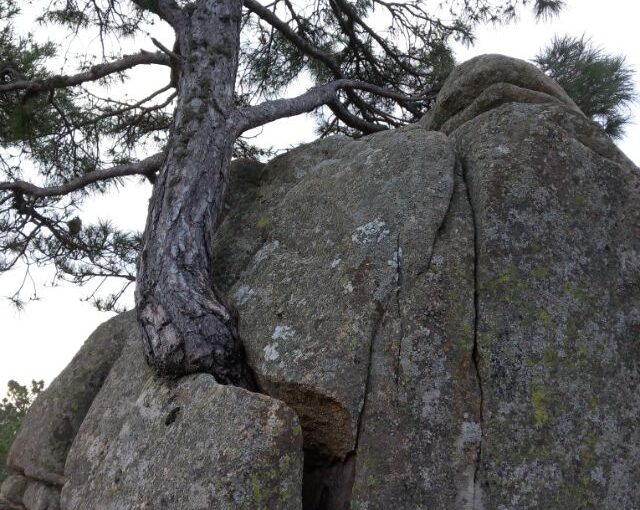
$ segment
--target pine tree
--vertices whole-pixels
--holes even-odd
[[[137,313],[147,360],[160,374],[181,374],[199,371],[212,373],[219,382],[252,387],[252,377],[244,361],[235,317],[212,278],[209,248],[221,208],[233,153],[252,149],[242,137],[244,132],[283,117],[318,110],[320,135],[339,132],[358,136],[416,121],[428,108],[454,62],[449,43],[453,40],[473,41],[473,28],[480,23],[512,20],[519,6],[532,6],[539,17],[559,11],[562,0],[453,0],[443,9],[420,0],[389,2],[385,0],[322,0],[308,4],[284,0],[264,4],[256,0],[54,0],[39,2],[42,23],[101,40],[122,39],[153,30],[152,22],[163,21],[172,28],[176,42],[152,40],[158,51],[111,55],[106,43],[101,58],[85,58],[81,68],[69,74],[53,74],[47,64],[60,47],[17,36],[13,27],[19,5],[12,0],[0,0],[1,39],[0,128],[0,235],[0,270],[7,271],[20,260],[33,264],[54,263],[60,276],[81,283],[93,278],[122,278],[127,284],[135,280]],[[89,194],[101,193],[126,176],[146,177],[154,186],[144,235],[115,230],[109,223],[86,225],[77,216],[78,207]],[[168,82],[149,96],[124,102],[109,98],[105,86],[124,79],[127,71],[142,65],[165,66]],[[303,95],[285,98],[287,87],[302,76],[313,86]],[[140,160],[141,149],[156,145],[160,151]],[[36,170],[37,178],[25,179],[29,164]]]

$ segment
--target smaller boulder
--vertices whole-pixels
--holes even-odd
[[[30,480],[24,493],[22,502],[26,510],[60,510],[60,503],[59,488],[39,482]]]
[[[85,451],[83,455],[70,454],[66,470],[68,480],[62,491],[62,509],[69,510],[84,508],[109,509],[138,508],[188,510],[255,508],[300,509],[303,461],[301,428],[294,412],[280,401],[235,387],[219,385],[210,374],[199,374],[166,382],[150,376],[136,400],[127,404],[128,412],[109,440]],[[88,462],[81,461],[87,455],[91,457]]]
[[[28,483],[28,479],[22,475],[16,474],[12,474],[5,479],[0,487],[0,497],[4,498],[8,502],[18,504],[22,503],[22,499]]]
[[[448,134],[463,123],[460,116],[457,121],[443,129],[448,121],[458,116],[466,109],[477,110],[476,115],[506,102],[544,103],[549,102],[560,103],[579,113],[579,109],[573,101],[557,83],[532,64],[522,60],[495,54],[486,54],[471,59],[456,67],[448,77],[439,93],[434,108],[419,123],[428,130],[441,130]],[[498,84],[501,86],[488,91],[479,104],[474,102],[488,89]],[[470,113],[464,116],[464,121],[469,120],[475,116]]]

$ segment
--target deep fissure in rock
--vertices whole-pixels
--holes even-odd
[[[304,465],[302,494],[303,510],[348,510],[350,506],[351,496],[355,475],[356,453],[352,452],[343,459],[331,459],[323,456],[316,451],[304,449]]]
[[[400,337],[398,341],[398,345],[396,354],[395,381],[396,385],[399,383],[400,363],[402,347],[402,343],[404,336],[404,324],[401,303],[401,295],[403,270],[402,265],[402,256],[401,237],[399,232],[397,236],[396,251],[396,304],[400,330]]]
[[[484,398],[481,373],[479,364],[480,358],[478,343],[479,307],[479,274],[478,269],[479,261],[478,228],[476,214],[471,196],[469,184],[467,176],[467,169],[463,161],[459,161],[462,166],[462,175],[472,218],[473,230],[474,260],[473,274],[474,286],[474,319],[473,338],[472,361],[477,382],[480,400],[479,405],[480,440],[478,446],[473,481],[473,509],[479,508],[478,493],[477,488],[479,481],[479,473],[481,465],[482,447],[482,442],[484,433],[483,420],[483,412]]]
[[[303,510],[349,510],[356,471],[357,452],[363,425],[363,418],[365,411],[371,382],[373,359],[376,345],[388,306],[376,301],[369,347],[369,356],[363,396],[363,403],[358,415],[354,445],[354,449],[343,458],[331,458],[316,446],[305,441],[304,454],[303,483]]]

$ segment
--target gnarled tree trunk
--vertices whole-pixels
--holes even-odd
[[[152,195],[139,267],[136,294],[137,310],[147,361],[160,375],[179,375],[195,372],[211,372],[219,382],[250,388],[254,386],[252,375],[245,362],[234,316],[212,280],[210,249],[211,240],[222,206],[235,136],[231,120],[234,111],[234,89],[237,70],[241,8],[240,0],[201,0],[185,13],[183,23],[175,28],[182,60],[178,82],[179,95],[172,137]]]

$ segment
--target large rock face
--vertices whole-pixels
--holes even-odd
[[[470,60],[451,74],[433,109],[418,125],[355,140],[332,138],[298,148],[264,165],[246,161],[235,162],[224,219],[215,236],[213,250],[216,279],[239,311],[241,334],[262,395],[217,385],[210,376],[196,375],[174,381],[157,381],[144,364],[135,333],[128,335],[119,359],[94,345],[87,348],[110,372],[99,393],[81,397],[93,403],[78,414],[64,447],[37,437],[37,427],[25,426],[16,452],[23,451],[14,477],[3,485],[3,495],[30,508],[57,508],[57,488],[63,483],[61,508],[135,508],[432,509],[489,510],[592,508],[603,509],[640,508],[640,285],[640,183],[638,170],[576,106],[556,84],[525,62],[494,55]],[[41,420],[59,415],[58,391],[50,391],[32,412]],[[60,478],[46,479],[26,465],[46,466]],[[134,332],[131,315],[121,322]],[[36,459],[58,458],[56,465]],[[73,409],[74,395],[63,405]]]
[[[585,118],[554,105],[509,104],[481,115],[453,133],[466,175],[476,224],[477,346],[483,393],[483,422],[478,494],[487,508],[637,508],[640,504],[637,485],[640,480],[640,375],[638,368],[640,349],[640,183],[638,171],[613,150],[604,154],[579,133],[599,134]]]

